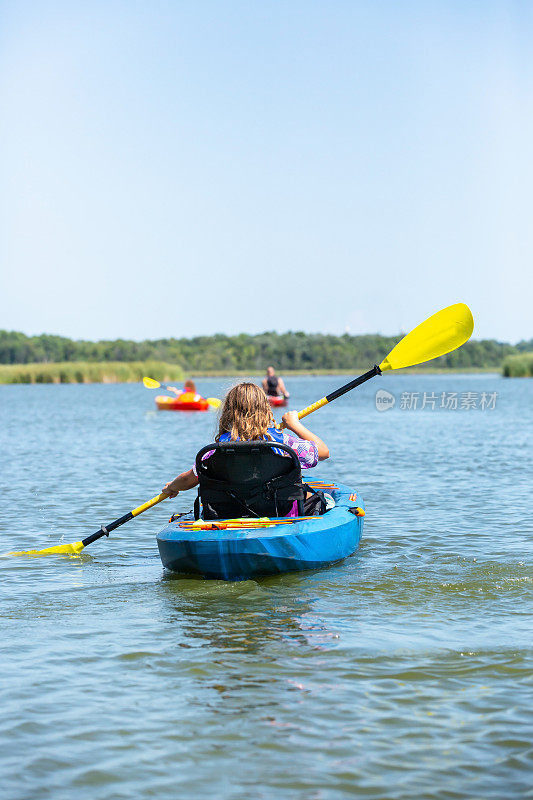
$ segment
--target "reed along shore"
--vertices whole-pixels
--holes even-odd
[[[504,377],[533,377],[533,352],[526,352],[523,353],[506,357],[503,363],[502,373]]]
[[[131,383],[140,382],[145,375],[162,382],[177,382],[182,380],[184,376],[182,368],[176,365],[158,361],[146,361],[124,362],[117,361],[113,362],[67,362],[0,365],[0,384],[91,383]]]

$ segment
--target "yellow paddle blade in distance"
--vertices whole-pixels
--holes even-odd
[[[61,554],[78,554],[84,547],[82,540],[78,542],[56,546],[55,546],[40,550],[34,550],[12,552],[5,554],[11,556],[35,556]]]
[[[462,303],[458,303],[449,306],[439,311],[420,324],[403,338],[393,349],[379,366],[382,371],[404,368],[422,363],[446,354],[460,347],[471,337],[474,326],[472,314],[468,306]]]
[[[212,397],[210,398],[206,398],[207,401],[210,406],[216,409],[220,407],[222,401],[221,400],[217,398]]]
[[[157,381],[148,377],[144,377],[143,379],[143,383],[146,388],[154,389],[159,388],[160,388],[161,384]]]

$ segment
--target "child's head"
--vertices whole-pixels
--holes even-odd
[[[231,439],[249,441],[270,438],[267,431],[269,427],[275,426],[272,410],[262,389],[253,383],[243,382],[233,387],[226,395],[221,410],[219,424],[219,430],[216,440],[224,433],[230,433]]]
[[[184,384],[184,392],[190,392],[196,394],[196,388],[195,383],[191,380],[186,380]]]

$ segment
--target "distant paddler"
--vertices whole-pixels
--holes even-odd
[[[187,380],[182,391],[173,386],[163,384],[152,378],[145,376],[143,379],[143,384],[146,388],[153,389],[163,388],[177,396],[173,398],[165,395],[160,395],[155,398],[156,406],[161,410],[206,411],[209,407],[218,408],[222,402],[217,398],[202,398],[196,391],[196,387],[193,381]]]
[[[276,375],[275,367],[271,366],[267,366],[266,375],[262,382],[263,389],[271,405],[285,405],[286,401],[289,397],[289,394],[285,386],[282,378]]]
[[[265,392],[269,397],[277,397],[281,396],[287,400],[290,396],[285,386],[282,378],[276,375],[275,367],[271,366],[267,366],[266,375],[262,382],[262,385]]]
[[[175,394],[175,398],[164,396],[159,396],[155,398],[156,405],[159,410],[188,411],[206,411],[212,405],[219,405],[221,402],[215,399],[215,403],[212,404],[209,400],[204,398],[196,391],[196,387],[193,381],[187,379],[182,390],[177,389],[175,386],[166,386],[167,390]]]
[[[192,380],[186,380],[184,383],[183,389],[180,390],[173,386],[167,385],[166,390],[173,392],[176,396],[181,398],[185,402],[198,402],[203,399],[197,392],[195,384]]]

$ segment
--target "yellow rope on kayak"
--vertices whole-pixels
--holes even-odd
[[[196,521],[184,521],[177,523],[177,527],[190,530],[218,530],[248,528],[261,528],[272,527],[280,525],[288,525],[303,521],[317,520],[321,518],[320,516],[299,517],[279,519],[261,518],[240,518],[228,520],[212,521],[204,521],[200,520]]]

